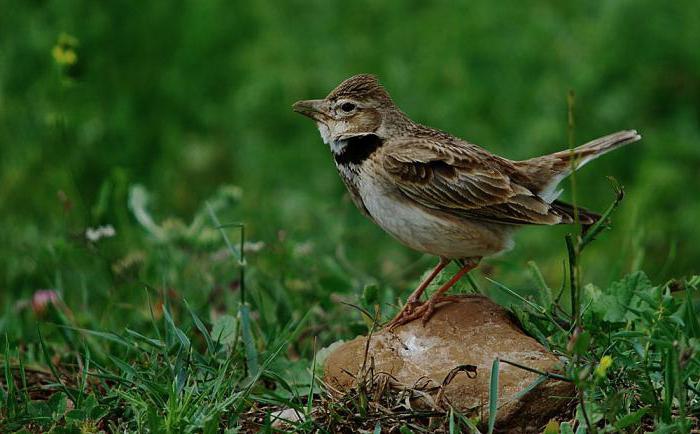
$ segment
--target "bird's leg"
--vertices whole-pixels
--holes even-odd
[[[462,266],[452,278],[444,284],[432,295],[428,301],[409,312],[404,313],[403,311],[388,325],[388,329],[391,330],[399,326],[410,322],[421,317],[424,325],[426,324],[434,312],[436,305],[442,302],[451,301],[459,301],[459,297],[442,295],[452,287],[463,275],[476,268],[481,258],[471,258],[463,262]]]
[[[444,301],[455,301],[455,297],[441,295],[447,291],[464,275],[477,267],[481,258],[469,258],[463,262],[462,268],[446,283],[443,285],[434,293],[423,307],[421,316],[423,325],[425,325],[433,314],[437,304]]]
[[[391,329],[403,323],[401,318],[411,315],[413,311],[419,304],[420,298],[425,290],[441,271],[449,264],[450,260],[441,257],[439,262],[431,272],[409,296],[405,305],[401,310],[388,325],[388,328]]]
[[[419,302],[420,298],[425,290],[429,285],[445,267],[449,264],[449,260],[441,257],[439,262],[436,266],[431,272],[420,284],[411,294],[408,298],[406,305],[415,305]]]

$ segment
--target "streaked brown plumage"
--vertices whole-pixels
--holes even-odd
[[[495,254],[511,247],[512,231],[523,225],[571,224],[576,220],[573,206],[557,200],[557,185],[574,170],[603,153],[641,139],[635,130],[621,131],[592,141],[574,149],[521,161],[513,161],[493,154],[478,146],[438,130],[415,123],[399,110],[374,76],[363,74],[346,79],[323,100],[300,101],[294,104],[294,110],[315,120],[324,140],[330,147],[340,174],[358,208],[382,228],[408,247],[441,257],[434,272],[411,294],[405,307],[389,325],[394,327],[420,317],[427,321],[437,303],[451,299],[441,295],[465,273],[474,268],[482,257]],[[462,266],[457,274],[423,305],[419,300],[425,288],[450,260],[457,260]],[[578,220],[583,224],[593,224],[598,214],[578,208]]]

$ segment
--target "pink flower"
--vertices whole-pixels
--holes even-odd
[[[32,302],[31,302],[33,311],[37,314],[41,314],[47,309],[48,305],[56,303],[59,299],[58,293],[54,290],[44,289],[46,290],[39,290],[34,293],[32,297]]]

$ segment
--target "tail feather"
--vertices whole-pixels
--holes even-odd
[[[556,189],[559,183],[573,171],[578,169],[590,161],[604,154],[627,144],[635,142],[642,138],[635,130],[623,130],[591,141],[571,150],[565,150],[515,163],[537,184],[530,186],[546,201],[552,203],[558,196]]]
[[[556,200],[550,204],[554,210],[562,216],[562,224],[570,224],[577,221],[584,226],[589,226],[594,224],[601,218],[600,214],[594,212],[578,206],[574,208],[574,206],[565,202],[558,200]]]
[[[546,157],[552,157],[560,160],[562,164],[569,167],[570,173],[572,165],[575,170],[592,160],[604,154],[627,144],[638,141],[641,137],[636,130],[624,130],[591,141],[572,150],[566,150],[551,154]]]

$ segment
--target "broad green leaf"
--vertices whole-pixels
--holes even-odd
[[[65,414],[67,407],[67,399],[65,394],[61,392],[56,392],[50,397],[47,403],[51,410],[52,411],[54,420],[61,418]]]
[[[563,434],[574,434],[573,428],[569,422],[562,422],[560,425],[560,433]]]
[[[616,429],[622,430],[628,427],[637,426],[643,417],[643,416],[647,414],[649,410],[648,408],[642,408],[634,412],[630,413],[619,419],[614,425]]]
[[[214,321],[211,334],[212,339],[226,345],[230,345],[234,343],[238,334],[238,321],[233,315],[221,315]]]

